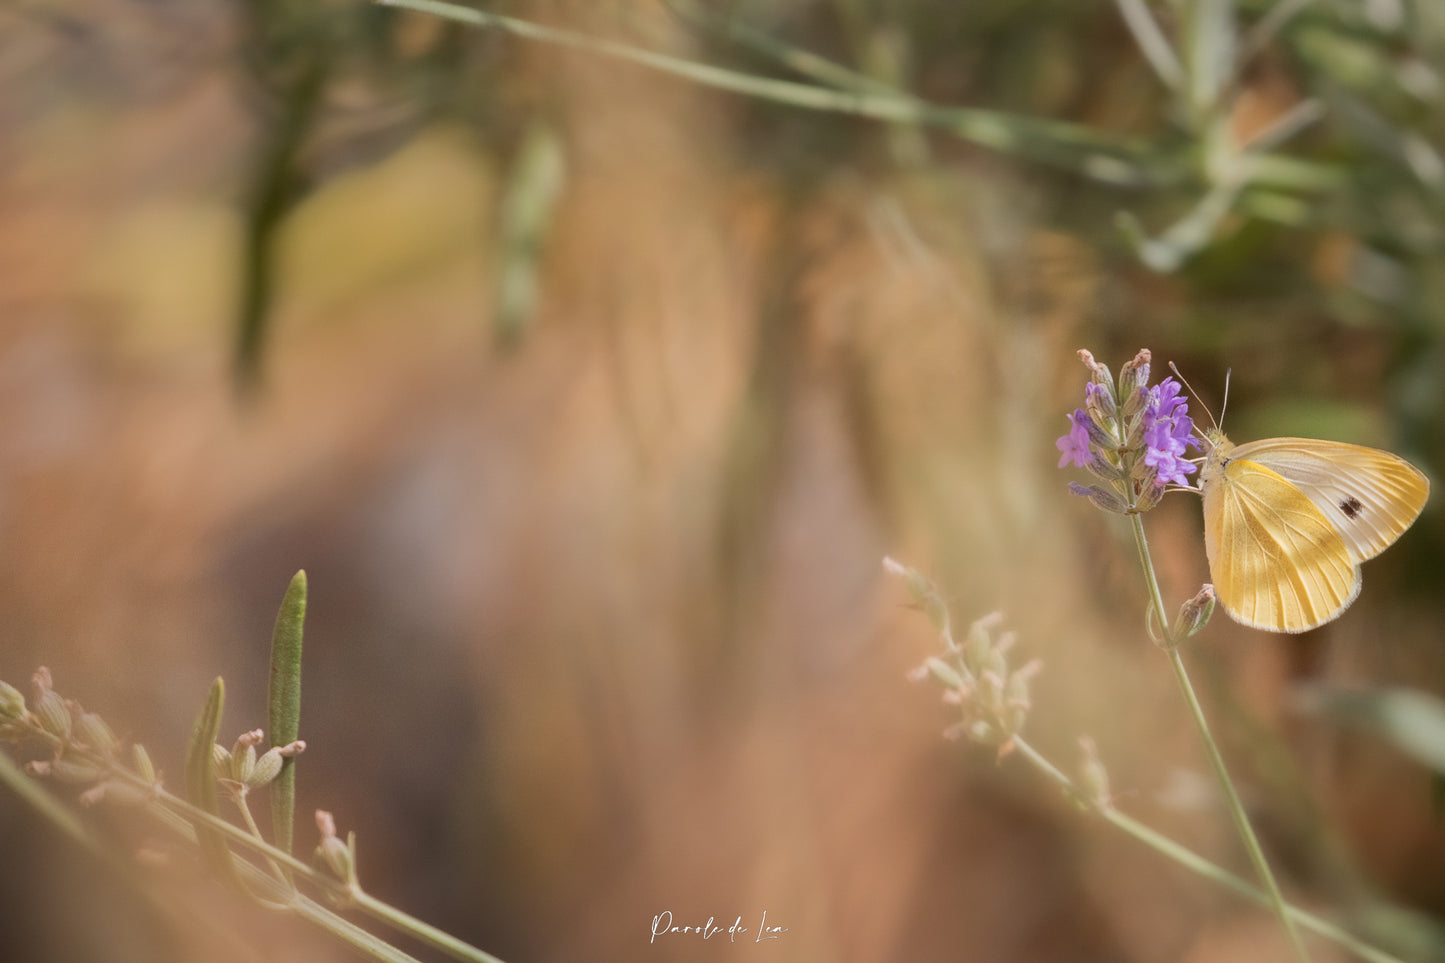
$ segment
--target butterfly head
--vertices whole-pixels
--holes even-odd
[[[1199,433],[1203,443],[1204,454],[1198,481],[1199,490],[1219,477],[1235,446],[1218,427],[1203,430]]]

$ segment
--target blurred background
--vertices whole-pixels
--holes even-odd
[[[227,679],[226,739],[263,723],[269,628],[293,572],[310,576],[298,812],[327,808],[358,840],[366,889],[508,960],[1252,961],[1285,958],[1274,920],[1078,811],[1018,760],[941,738],[957,714],[905,674],[938,648],[933,631],[879,564],[887,553],[937,579],[961,623],[1001,610],[1020,659],[1041,658],[1026,736],[1070,772],[1081,734],[1093,737],[1123,809],[1248,876],[1165,661],[1143,631],[1144,592],[1127,527],[1068,494],[1053,444],[1083,393],[1082,346],[1116,369],[1142,346],[1178,363],[1217,414],[1231,367],[1229,434],[1323,436],[1397,450],[1437,480],[1445,451],[1445,10],[1431,0],[1088,2],[1073,0],[493,3],[484,9],[592,38],[572,48],[351,0],[18,0],[0,14],[0,677],[23,688],[34,668],[149,751],[179,790],[185,741],[213,676]],[[1290,895],[1414,959],[1445,959],[1445,837],[1432,773],[1385,735],[1297,705],[1300,685],[1445,692],[1445,517],[1434,503],[1395,548],[1365,567],[1365,592],[1343,619],[1301,637],[1265,636],[1219,616],[1188,652],[1231,764]],[[13,960],[354,959],[336,944],[198,880],[183,851],[148,873],[199,925],[168,921],[7,797],[0,799],[0,930]],[[865,107],[910,96],[970,110],[879,119],[789,106],[792,87],[731,94],[606,55],[603,41],[818,88]],[[1170,605],[1207,580],[1197,501],[1175,494],[1147,519]],[[770,945],[649,935],[660,913],[789,927]]]

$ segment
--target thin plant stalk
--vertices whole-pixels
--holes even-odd
[[[1227,806],[1251,861],[1264,886],[1271,906],[1288,936],[1296,958],[1304,963],[1309,963],[1310,957],[1246,813],[1191,683],[1179,651],[1181,639],[1175,638],[1164,608],[1162,593],[1150,553],[1142,516],[1135,512],[1130,517],[1142,568],[1150,593],[1151,615],[1158,618],[1162,640],[1161,646],[1167,654],[1182,696],[1187,704],[1226,799]]]
[[[274,869],[270,874],[247,859],[228,859],[226,865],[250,884],[246,891],[267,893],[262,904],[291,910],[382,963],[415,963],[415,958],[301,894],[286,877],[310,883],[329,897],[463,963],[503,963],[498,958],[330,876],[264,840],[243,806],[248,829],[238,826],[148,781],[126,768],[72,747],[77,758],[88,758],[105,769],[108,777],[142,791],[148,796],[147,810],[163,825],[195,844],[207,838],[258,854]],[[64,805],[0,753],[0,786],[9,789],[75,841],[123,871],[127,870]],[[35,726],[26,734],[56,749],[61,744],[59,738]],[[168,905],[151,897],[159,908],[169,911]],[[151,890],[138,883],[137,889],[149,895]]]
[[[1143,139],[1116,136],[1080,125],[977,108],[945,107],[902,94],[855,89],[835,89],[742,73],[576,32],[436,0],[375,0],[381,5],[423,12],[481,28],[501,30],[516,37],[568,47],[640,65],[710,87],[794,107],[932,127],[985,147],[1074,170],[1100,181],[1133,185],[1187,181],[1191,172],[1175,157],[1163,154]]]
[[[1189,870],[1260,906],[1273,907],[1270,894],[1154,829],[1109,805],[1101,805],[1090,802],[1086,793],[1067,775],[1022,737],[1014,736],[1011,749],[1046,777],[1061,787],[1070,797],[1088,803],[1092,811],[1116,828]],[[1399,958],[1361,940],[1343,928],[1308,911],[1286,903],[1285,910],[1290,919],[1321,937],[1335,943],[1371,963],[1404,963]]]

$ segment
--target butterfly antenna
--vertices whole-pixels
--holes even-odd
[[[1220,421],[1216,421],[1214,417],[1202,400],[1179,370],[1172,360],[1169,364],[1170,369],[1194,398],[1209,417],[1215,429],[1219,430],[1223,415],[1223,408],[1221,412]],[[1226,404],[1227,402],[1228,377],[1228,371],[1226,377]]]
[[[1226,369],[1226,373],[1224,391],[1224,395],[1219,418],[1219,424],[1221,427],[1225,416],[1229,394],[1230,378],[1232,373],[1232,369]]]

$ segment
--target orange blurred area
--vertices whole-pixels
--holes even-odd
[[[938,580],[960,625],[1001,610],[1022,660],[1042,659],[1026,734],[1059,767],[1076,772],[1082,734],[1096,741],[1121,808],[1243,876],[1250,874],[1165,661],[1143,630],[1144,592],[1127,526],[1068,495],[1053,443],[1082,394],[1081,346],[1116,369],[1139,347],[1212,366],[1189,374],[1214,399],[1227,364],[1258,394],[1250,358],[1226,349],[1284,336],[1232,328],[1208,343],[1179,319],[1189,287],[1122,261],[1099,239],[1055,222],[1026,166],[944,145],[917,163],[897,163],[887,126],[754,104],[582,52],[333,5],[338,52],[296,153],[291,198],[270,239],[272,282],[255,381],[235,371],[258,170],[276,146],[304,55],[289,47],[260,68],[257,12],[229,3],[32,0],[0,15],[0,675],[19,688],[43,664],[59,689],[147,748],[179,792],[186,737],[214,676],[229,688],[223,740],[263,724],[270,625],[293,572],[309,573],[297,850],[310,854],[315,808],[357,834],[365,889],[507,960],[1263,961],[1288,958],[1273,918],[1082,812],[1018,758],[941,737],[956,712],[906,674],[938,649],[935,633],[880,563],[888,554]],[[1376,741],[1291,712],[1290,686],[1301,679],[1441,688],[1440,601],[1410,581],[1443,538],[1434,510],[1397,551],[1365,567],[1365,594],[1346,618],[1304,639],[1264,636],[1217,618],[1188,656],[1288,895],[1327,914],[1366,890],[1439,912],[1445,845],[1427,771]],[[204,877],[187,850],[131,815],[95,815],[129,847],[158,850],[140,875],[178,914],[161,912],[6,797],[0,803],[0,923],[30,960],[354,959],[349,950],[283,915],[253,908]],[[536,2],[508,11],[701,60],[711,53],[659,7]],[[1207,577],[1196,503],[1174,494],[1148,520],[1167,599],[1186,599]],[[1382,382],[1392,333],[1335,330],[1301,344],[1300,381],[1327,363]],[[787,927],[771,942],[650,932],[661,913],[683,923]],[[1348,241],[1333,236],[1298,257],[1305,274],[1347,258]],[[1316,961],[1347,956],[1314,942]]]

